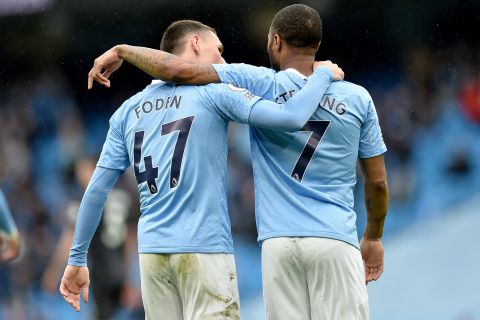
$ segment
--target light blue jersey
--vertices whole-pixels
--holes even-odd
[[[247,123],[252,106],[259,98],[241,91],[230,90],[226,85],[212,85],[204,87],[181,86],[154,81],[154,83],[125,102],[110,119],[110,127],[104,147],[97,166],[111,169],[124,170],[133,163],[140,199],[140,210],[141,214],[138,225],[139,253],[213,252],[218,253],[232,253],[233,247],[226,199],[227,129],[229,120]]]
[[[99,221],[105,200],[119,175],[132,164],[138,184],[141,214],[138,225],[139,253],[174,253],[189,252],[212,253],[233,253],[233,247],[226,198],[227,142],[227,130],[229,121],[236,121],[264,127],[295,131],[302,127],[311,116],[332,79],[332,72],[326,68],[319,68],[301,93],[285,104],[278,104],[255,96],[247,90],[224,84],[214,84],[206,86],[179,86],[157,81],[126,101],[110,119],[110,128],[98,164],[80,205],[72,248],[70,252],[69,265],[85,266],[88,247]],[[296,107],[297,103],[305,106],[301,110]]]
[[[353,209],[354,201],[353,193],[356,182],[356,166],[357,158],[368,158],[382,154],[386,151],[373,102],[368,92],[360,86],[344,81],[338,81],[331,84],[314,114],[301,131],[296,133],[287,133],[250,127],[250,137],[254,176],[257,227],[259,241],[274,237],[325,237],[344,241],[358,247],[358,240],[356,230],[356,214]],[[306,78],[294,69],[278,72],[271,69],[242,64],[214,65],[222,82],[246,88],[257,95],[279,103],[285,103],[305,85]]]

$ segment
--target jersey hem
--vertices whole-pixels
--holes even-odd
[[[283,231],[279,231],[273,232],[266,233],[258,237],[257,240],[261,246],[262,242],[270,238],[291,237],[312,237],[327,238],[342,241],[347,243],[353,246],[358,249],[360,249],[358,239],[353,239],[353,238],[336,233],[312,231],[287,231],[289,232]]]
[[[233,254],[234,252],[233,248],[217,247],[213,248],[191,247],[159,247],[153,246],[155,247],[139,247],[138,253],[170,253],[226,253]]]

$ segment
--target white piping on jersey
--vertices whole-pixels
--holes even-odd
[[[307,81],[308,77],[307,77],[301,73],[297,70],[293,68],[289,68],[284,70],[286,72],[290,72],[294,74],[295,74],[300,77],[304,80]]]

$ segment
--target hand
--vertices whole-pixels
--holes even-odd
[[[68,265],[67,266],[61,281],[60,288],[60,292],[64,298],[64,300],[72,306],[72,308],[78,312],[80,311],[80,293],[82,295],[84,302],[88,303],[89,287],[90,282],[89,275],[89,271],[87,267],[79,267]]]
[[[113,47],[100,56],[94,60],[94,65],[90,71],[88,75],[88,89],[92,89],[94,80],[100,84],[106,87],[110,88],[110,81],[108,79],[112,73],[119,69],[122,63],[123,63],[123,59],[118,56],[118,47]]]
[[[342,69],[336,64],[332,63],[329,59],[325,61],[315,61],[313,65],[314,72],[317,68],[322,67],[326,67],[330,69],[333,74],[333,79],[334,81],[343,80],[344,78],[344,73]]]
[[[7,262],[12,260],[19,256],[20,252],[20,239],[17,232],[11,236],[7,235],[0,231],[0,263]]]
[[[379,278],[383,272],[384,264],[384,251],[381,239],[370,240],[363,236],[360,243],[360,248],[364,264],[366,283]]]

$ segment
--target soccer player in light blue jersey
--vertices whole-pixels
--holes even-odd
[[[284,133],[267,129],[250,127],[250,135],[255,187],[258,238],[262,245],[262,269],[264,294],[268,319],[368,319],[368,301],[365,283],[379,278],[383,271],[383,249],[381,238],[388,205],[388,192],[383,154],[386,150],[374,104],[367,90],[350,82],[335,82],[330,86],[310,121],[297,133]],[[293,5],[280,10],[273,19],[268,36],[267,48],[273,69],[261,68],[245,65],[197,65],[156,50],[123,45],[114,47],[96,60],[89,77],[89,87],[94,80],[105,86],[111,85],[108,78],[124,59],[151,75],[164,80],[185,83],[197,83],[224,82],[247,88],[257,95],[281,103],[288,103],[304,85],[321,40],[321,20],[315,9],[302,5]],[[367,224],[360,244],[356,235],[356,214],[353,209],[353,190],[356,183],[356,164],[358,157],[364,176],[365,201],[367,212]]]
[[[5,197],[2,191],[0,191],[0,263],[4,263],[12,260],[16,258],[20,253],[20,239],[18,231],[15,223],[12,216],[8,205]]]
[[[82,200],[75,228],[74,240],[60,288],[67,302],[79,311],[81,289],[84,300],[88,300],[89,278],[86,257],[89,243],[98,224],[105,200],[120,174],[132,164],[134,169],[140,195],[141,211],[138,227],[142,296],[147,319],[239,319],[239,303],[231,233],[227,209],[225,183],[227,163],[227,130],[229,120],[266,128],[297,132],[312,115],[334,76],[343,78],[342,70],[330,62],[316,64],[311,78],[301,91],[286,104],[278,104],[253,95],[249,91],[231,85],[215,84],[201,87],[183,86],[156,81],[126,101],[110,119],[110,128],[96,169]],[[198,22],[189,20],[172,23],[162,38],[161,48],[190,60],[204,63],[225,62],[221,56],[223,47],[213,29]]]

